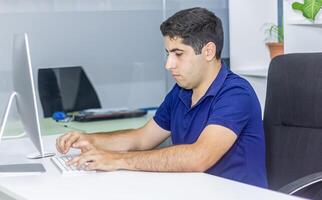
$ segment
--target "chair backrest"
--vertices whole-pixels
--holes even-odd
[[[291,54],[279,56],[272,60],[269,68],[267,86],[267,91],[264,116],[264,126],[266,138],[267,150],[267,166],[269,187],[275,190],[301,177],[315,172],[322,171],[322,72],[322,53],[302,53],[300,54]]]
[[[97,94],[93,86],[87,76],[84,70],[79,66],[74,67],[45,68],[43,68],[38,70],[38,83],[39,95],[45,117],[53,116],[51,115],[57,111],[61,111],[68,112],[77,111],[90,108],[102,108]]]

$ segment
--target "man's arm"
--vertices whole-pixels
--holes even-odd
[[[105,132],[99,133],[87,134],[76,132],[71,132],[63,135],[58,138],[56,144],[57,150],[61,153],[67,153],[70,148],[78,148],[82,150],[85,149],[85,151],[92,148],[91,146],[105,150],[112,151],[117,151],[144,150],[151,149],[158,145],[170,136],[170,132],[163,129],[159,127],[152,118],[149,122],[142,127],[137,129],[117,131],[113,132]]]
[[[111,170],[124,169],[150,171],[176,171],[199,172],[204,172],[217,162],[230,148],[235,142],[237,137],[235,133],[229,129],[218,125],[208,125],[201,134],[196,142],[192,144],[182,145],[178,145],[157,150],[143,151],[121,153],[106,151],[95,149],[90,150],[73,159],[69,164],[75,164],[79,166],[85,165],[89,170],[97,169],[110,171]]]
[[[107,133],[99,133],[93,134],[93,139],[94,145],[98,147],[106,150],[115,151],[135,151],[152,149],[161,143],[170,136],[170,132],[163,129],[159,127],[152,118],[149,122],[142,127],[137,129],[126,130],[118,131]]]

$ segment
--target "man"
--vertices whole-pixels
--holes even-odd
[[[146,125],[141,128],[105,134],[100,133],[92,134],[84,134],[75,132],[65,134],[57,139],[57,148],[60,153],[67,153],[71,147],[81,149],[82,153],[67,164],[84,166],[89,170],[104,170],[108,171],[122,169],[167,172],[203,172],[266,188],[265,155],[265,145],[261,117],[261,112],[259,102],[252,88],[247,81],[234,74],[221,62],[220,57],[223,45],[223,33],[221,21],[214,14],[203,8],[193,8],[180,11],[162,23],[160,28],[163,35],[167,54],[166,69],[170,71],[177,83],[167,95],[154,116]],[[172,137],[173,146],[156,150],[151,150],[170,136]]]

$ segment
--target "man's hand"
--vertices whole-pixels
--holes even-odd
[[[93,148],[93,143],[92,138],[88,135],[83,133],[77,132],[69,132],[57,138],[56,143],[56,147],[59,153],[65,154],[69,151],[71,147],[73,148],[77,148],[81,150],[81,152],[85,152],[88,151]]]
[[[80,154],[80,155],[75,157],[66,164],[70,165],[74,165],[78,168],[83,168],[86,170],[97,170],[110,171],[114,171],[120,169],[121,169],[121,153],[120,153],[109,151],[104,150],[93,147],[93,148],[85,152]]]

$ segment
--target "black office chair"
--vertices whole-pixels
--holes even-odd
[[[38,70],[38,83],[39,95],[41,103],[43,109],[44,117],[50,117],[54,112],[59,111],[70,112],[77,111],[85,109],[94,108],[102,108],[97,94],[94,88],[88,78],[84,70],[79,66],[74,67],[45,68],[43,68]]]
[[[322,53],[298,53],[279,56],[272,60],[269,67],[267,86],[267,92],[264,116],[264,126],[266,138],[267,150],[267,167],[269,188],[275,190],[285,193],[316,199],[321,199],[322,189],[322,155]]]

